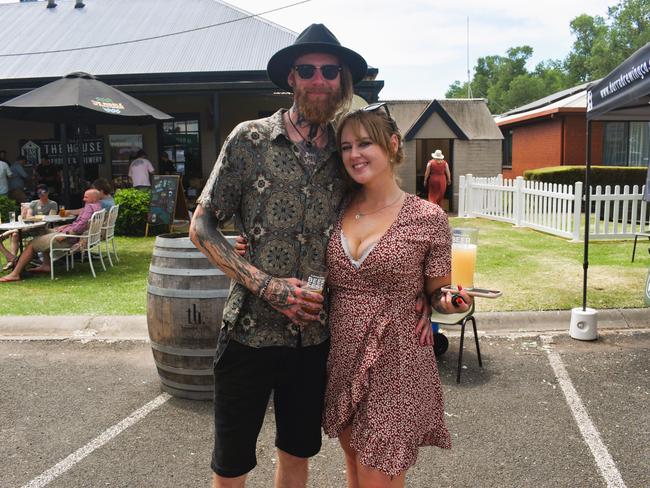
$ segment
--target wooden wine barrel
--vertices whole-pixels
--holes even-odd
[[[213,396],[213,363],[224,304],[229,292],[230,280],[195,247],[185,232],[160,235],[156,239],[148,277],[147,316],[148,329],[153,353],[163,390],[177,397],[190,399],[211,400]],[[234,243],[235,237],[229,237],[229,242]]]

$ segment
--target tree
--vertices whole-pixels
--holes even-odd
[[[470,85],[473,96],[487,98],[489,109],[494,113],[501,113],[569,87],[604,77],[634,52],[650,41],[650,0],[622,0],[608,9],[607,18],[583,14],[570,21],[571,33],[576,37],[573,46],[564,60],[548,60],[537,65],[533,71],[528,72],[526,65],[534,50],[529,46],[521,46],[508,49],[505,56],[493,55],[478,58]],[[446,92],[447,98],[462,98],[467,96],[467,82],[454,81]]]
[[[526,64],[533,54],[533,48],[525,45],[508,49],[505,56],[494,55],[479,58],[470,85],[473,97],[484,98],[488,99],[488,108],[494,113],[502,113],[514,107],[526,104],[548,93],[564,83],[564,76],[559,68],[559,62],[540,63],[534,72],[530,74],[526,68]],[[467,82],[455,81],[446,92],[446,98],[462,98],[467,96]]]
[[[607,21],[599,16],[591,16],[583,14],[573,19],[570,25],[572,34],[576,36],[573,46],[565,61],[565,65],[569,80],[573,83],[586,82],[604,77],[628,57],[650,41],[650,2],[646,0],[624,0],[609,8]]]

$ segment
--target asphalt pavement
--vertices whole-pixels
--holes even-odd
[[[459,344],[458,331],[448,327],[449,350],[438,360],[446,403],[445,412],[453,443],[453,449],[422,448],[416,466],[408,473],[407,487],[554,487],[650,487],[650,313],[649,309],[599,311],[599,339],[588,343],[568,337],[569,312],[477,314],[483,366],[479,368],[473,341],[466,340],[461,382],[455,383]],[[147,338],[146,319],[141,316],[115,317],[33,317],[0,317],[0,367],[2,371],[0,403],[0,455],[4,461],[0,477],[1,487],[209,487],[212,438],[211,402],[180,400],[162,393]],[[345,487],[343,458],[336,440],[325,438],[322,451],[312,460],[309,487]],[[248,487],[271,487],[275,460],[272,405],[258,442],[258,466],[250,475]]]

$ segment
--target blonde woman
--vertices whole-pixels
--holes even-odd
[[[442,393],[433,348],[419,343],[413,332],[419,317],[415,304],[418,293],[424,291],[430,298],[433,307],[444,314],[468,309],[472,299],[462,291],[465,304],[454,308],[450,294],[441,293],[441,288],[450,283],[450,231],[446,215],[440,207],[404,192],[396,181],[395,168],[403,159],[401,135],[385,104],[375,104],[344,116],[338,128],[338,143],[344,166],[356,188],[343,209],[329,242],[327,255],[330,310],[331,347],[328,362],[328,376],[323,427],[328,436],[338,437],[344,450],[349,487],[403,487],[407,470],[415,463],[419,446],[432,445],[444,448],[451,448],[450,436],[445,425]]]

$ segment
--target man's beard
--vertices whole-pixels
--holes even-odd
[[[313,124],[320,124],[329,122],[333,120],[341,105],[342,97],[341,90],[332,90],[327,97],[316,99],[310,99],[308,90],[295,88],[295,102],[299,114],[307,121]]]

